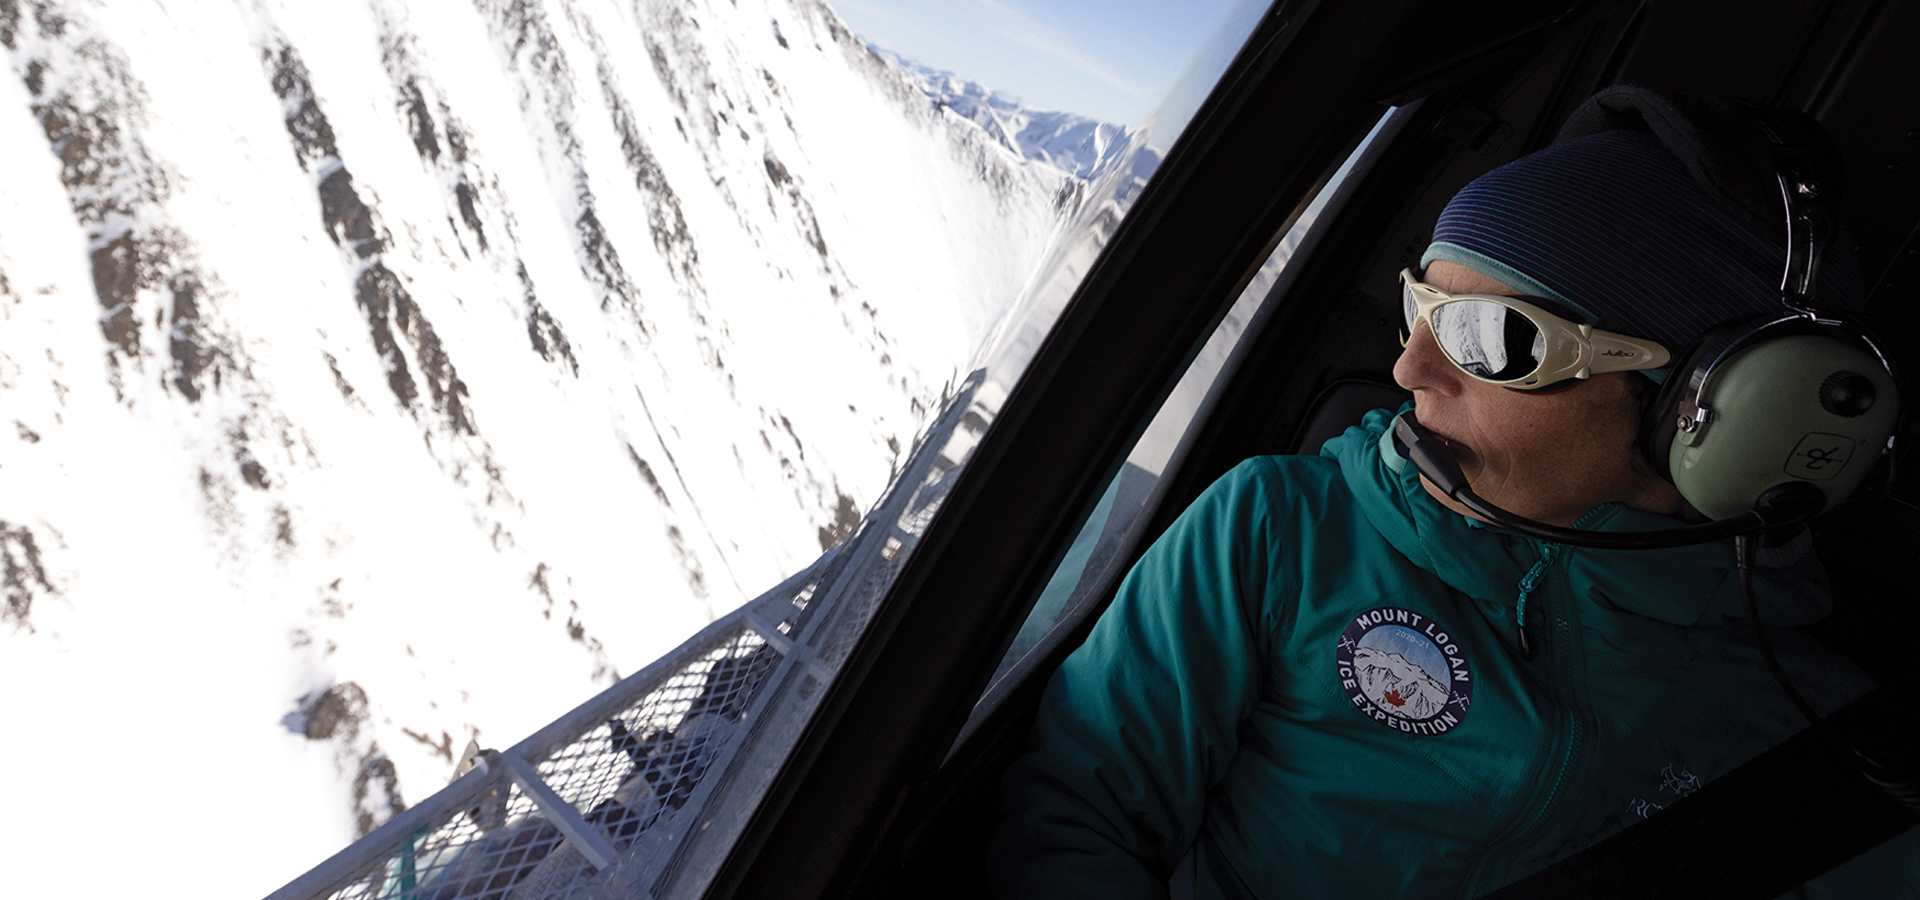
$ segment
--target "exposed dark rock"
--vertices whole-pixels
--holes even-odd
[[[433,408],[452,431],[473,435],[475,428],[465,404],[466,390],[430,323],[412,299],[400,278],[377,257],[388,247],[376,213],[354,187],[351,174],[339,158],[331,126],[317,102],[298,52],[281,42],[263,53],[275,92],[287,105],[286,128],[303,165],[320,161],[323,174],[317,186],[324,226],[331,239],[367,262],[355,281],[355,300],[368,326],[370,338],[387,371],[389,388],[403,407],[413,411],[420,392],[398,338],[404,336],[428,390]]]
[[[793,442],[800,459],[805,460],[804,446],[798,437],[789,418],[783,414],[779,414],[777,417],[782,429]]]
[[[33,24],[23,22],[21,5],[9,1],[0,12],[9,49],[21,50],[23,28],[30,27],[40,43],[21,64],[32,109],[61,168],[61,179],[76,219],[90,240],[89,259],[115,391],[125,398],[124,370],[138,371],[149,351],[143,348],[143,320],[165,328],[172,375],[166,383],[192,402],[219,385],[223,372],[242,364],[230,341],[208,322],[208,301],[215,292],[212,278],[199,270],[194,243],[170,223],[165,208],[173,175],[150,156],[145,143],[145,89],[119,48],[82,29],[71,29],[66,13],[45,2],[32,6]],[[162,309],[142,309],[143,297]],[[171,323],[161,310],[171,306]]]
[[[594,681],[609,683],[618,678],[617,671],[607,654],[601,641],[587,633],[585,625],[572,615],[566,621],[566,630],[570,638],[581,645],[594,660],[594,669],[591,675]]]
[[[357,403],[356,391],[346,379],[339,366],[338,360],[330,353],[322,352],[337,387],[343,398],[351,403]]]
[[[803,237],[820,257],[822,269],[831,275],[834,271],[834,262],[829,251],[810,200],[801,191],[798,185],[789,183],[786,187],[786,193],[796,215],[795,221]],[[838,285],[829,285],[830,288],[838,298]]]
[[[339,165],[318,184],[324,226],[330,238],[337,244],[344,242],[362,259],[372,257],[385,249],[385,243],[374,223],[373,213],[354,188],[351,175],[343,165]]]
[[[441,151],[435,132],[434,121],[418,83],[410,79],[399,85],[401,95],[400,106],[408,121],[414,147],[421,158],[431,162],[437,162]]]
[[[271,514],[274,541],[282,547],[290,549],[296,546],[296,540],[292,518],[290,510],[283,505],[276,504],[273,508]]]
[[[354,297],[396,402],[421,425],[427,448],[454,482],[465,486],[476,471],[484,474],[484,497],[476,497],[476,505],[490,508],[515,504],[489,446],[479,438],[466,386],[433,326],[407,289],[407,280],[390,266],[385,255],[392,245],[372,195],[356,187],[297,51],[270,20],[256,23],[269,81],[288,109],[284,124],[301,164],[313,173],[325,228],[331,240],[348,252],[344,261],[354,278]],[[395,31],[381,9],[374,10],[383,25],[384,62],[403,101],[401,108],[416,139],[431,136],[434,125],[429,109],[429,84],[411,74],[408,37]],[[512,546],[512,535],[505,523],[486,515],[479,521],[496,548]],[[468,150],[454,120],[441,104],[442,117],[454,159],[464,160]],[[355,395],[330,356],[337,387],[351,404]],[[477,225],[481,215],[471,196],[462,214]],[[430,165],[440,158],[415,144]],[[436,438],[449,436],[453,439],[436,446]],[[265,9],[254,9],[253,14],[266,17]]]
[[[591,206],[585,206],[574,224],[589,277],[604,287],[601,308],[608,309],[616,299],[624,306],[638,312],[639,291],[633,287],[621,264],[618,253],[606,235],[595,211]],[[638,324],[643,335],[649,335],[652,329],[641,319]]]
[[[697,557],[688,546],[684,535],[678,527],[670,525],[667,530],[671,552],[681,567],[686,581],[696,597],[703,600],[708,597],[709,591],[704,571]]]
[[[263,49],[263,62],[268,68],[271,87],[288,109],[284,120],[297,157],[303,169],[308,169],[330,157],[338,156],[336,141],[329,122],[319,107],[306,69],[296,50],[291,45],[284,44]]]
[[[861,519],[861,514],[852,498],[845,494],[837,492],[837,504],[832,522],[818,529],[818,539],[823,552],[830,550],[848,537],[859,523]]]
[[[356,837],[363,837],[392,817],[406,811],[407,805],[401,797],[396,769],[389,758],[379,752],[376,744],[371,755],[362,762],[353,784],[353,796],[356,824]]]
[[[107,341],[128,359],[137,359],[140,354],[140,330],[136,312],[137,292],[141,285],[143,265],[132,232],[125,232],[99,246],[89,254],[96,294],[103,309],[100,326]]]
[[[409,340],[424,378],[430,390],[435,411],[440,414],[450,429],[470,435],[476,435],[477,431],[466,403],[468,389],[457,373],[439,338],[423,314],[404,290],[400,288],[392,296],[396,321]]]
[[[270,486],[271,480],[265,467],[254,456],[251,451],[244,443],[235,449],[235,460],[243,480],[255,489],[264,490]]]
[[[771,181],[778,187],[783,187],[791,183],[792,179],[786,167],[770,152],[763,157],[764,166]]]
[[[465,130],[415,56],[413,35],[382,6],[374,6],[381,33],[383,66],[399,99],[398,106],[419,158],[440,171],[442,184],[450,186],[459,219],[473,233],[483,254],[488,252],[490,243],[481,212],[481,190],[474,185],[484,180],[477,171],[470,170],[468,140]],[[442,161],[438,134],[444,132],[450,159]],[[438,106],[438,122],[432,110]]]
[[[593,680],[602,680],[611,675],[614,680],[618,679],[617,671],[607,654],[601,641],[589,635],[583,622],[578,619],[579,603],[570,599],[567,603],[569,609],[564,628],[569,638],[583,646],[594,660]],[[536,593],[544,602],[543,618],[551,620],[558,600],[552,577],[553,569],[542,561],[537,564],[528,581],[528,589]]]
[[[371,707],[365,691],[354,682],[344,682],[298,698],[294,710],[281,719],[283,727],[312,741],[329,741],[335,744],[336,757],[343,770],[353,772],[352,796],[351,801],[358,834],[363,836],[407,808],[399,790],[397,773],[392,763],[369,734]]]
[[[455,198],[462,220],[474,233],[483,253],[489,249],[484,227],[478,212],[478,205],[474,188],[463,176],[455,185]]]
[[[441,107],[442,117],[445,121],[445,133],[450,153],[455,162],[464,164],[468,158],[468,139],[464,129],[457,120],[453,119],[451,113],[443,103]]]
[[[483,14],[489,15],[489,30],[519,72],[528,100],[529,125],[550,131],[561,158],[551,162],[564,166],[574,184],[574,235],[583,273],[599,288],[602,310],[618,307],[628,312],[643,338],[654,333],[641,304],[640,293],[623,267],[618,250],[606,234],[598,213],[579,138],[573,126],[576,116],[570,65],[541,4],[532,0],[475,0]],[[588,26],[583,36],[598,42]],[[575,13],[569,3],[566,12]]]
[[[473,436],[477,432],[464,401],[468,393],[438,337],[397,276],[377,260],[363,269],[356,285],[356,300],[366,321],[376,350],[387,364],[389,387],[404,408],[413,409],[419,393],[395,334],[405,337],[429,390],[432,407],[451,430]]]
[[[48,575],[41,558],[39,545],[30,529],[0,520],[0,593],[4,593],[5,607],[0,610],[0,621],[8,622],[19,628],[31,628],[29,617],[35,597],[59,594]]]
[[[0,44],[11,50],[16,48],[17,31],[19,22],[19,8],[17,0],[0,0]]]
[[[242,511],[236,506],[236,492],[229,478],[203,467],[198,470],[197,479],[208,519],[219,532],[231,533],[243,519]]]
[[[349,741],[359,736],[360,730],[367,721],[369,705],[366,693],[355,682],[344,682],[305,696],[297,701],[296,710],[281,720],[288,729],[311,740],[326,740],[339,736]]]
[[[665,45],[650,33],[646,38],[645,43],[653,69],[662,86],[673,100],[676,106],[683,111],[688,111],[688,100],[685,90],[681,87],[672,62],[668,57]],[[684,137],[686,133],[683,121],[676,117],[676,123]]]
[[[434,754],[441,757],[450,765],[456,762],[452,748],[452,739],[450,734],[443,730],[440,736],[440,741],[436,742],[427,735],[402,726],[402,733],[432,750]]]
[[[537,300],[531,279],[523,263],[518,265],[518,273],[524,292],[524,301],[527,309],[526,320],[529,339],[534,350],[547,362],[555,362],[557,357],[565,362],[576,377],[579,373],[579,364],[565,335],[558,324]]]
[[[171,326],[168,332],[169,350],[173,365],[173,384],[189,401],[198,401],[202,395],[201,381],[203,377],[210,377],[213,388],[219,388],[221,369],[218,364],[222,355],[221,347],[204,333],[200,307],[205,290],[199,274],[191,268],[174,274],[169,280],[169,288],[172,295]]]
[[[613,128],[620,137],[623,155],[648,211],[649,228],[655,247],[676,277],[685,283],[698,285],[698,253],[679,201],[657,159],[641,136],[630,106],[619,90],[607,53],[595,34],[593,41],[599,61],[598,74],[604,98],[610,111]]]
[[[546,575],[550,570],[546,563],[540,562],[536,567],[529,579],[528,587],[542,597],[545,602],[543,617],[550,619],[555,604],[552,591]]]
[[[385,364],[390,390],[403,407],[412,409],[418,396],[418,389],[411,375],[407,361],[394,337],[391,321],[394,294],[404,292],[395,276],[382,265],[377,263],[362,270],[355,286],[355,298],[369,329],[369,334],[376,352]]]
[[[652,490],[657,500],[666,508],[671,509],[672,505],[668,496],[649,463],[637,453],[631,444],[627,444],[626,449],[642,478]]]

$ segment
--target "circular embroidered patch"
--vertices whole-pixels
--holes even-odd
[[[1419,735],[1443,734],[1458,726],[1471,704],[1472,684],[1468,664],[1461,647],[1441,625],[1429,616],[1401,608],[1383,607],[1362,612],[1349,622],[1338,642],[1336,657],[1340,681],[1352,703],[1367,716],[1398,731]]]

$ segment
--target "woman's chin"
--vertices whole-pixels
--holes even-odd
[[[1433,499],[1444,507],[1454,512],[1476,519],[1480,519],[1463,505],[1446,494],[1423,475],[1421,479],[1422,486]]]

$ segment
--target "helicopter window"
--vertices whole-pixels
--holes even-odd
[[[394,816],[377,830],[272,896],[276,899],[413,894],[444,896],[511,890],[515,897],[565,896],[614,882],[658,898],[703,894],[857,642],[995,417],[1079,285],[1153,174],[1162,145],[1170,147],[1266,12],[1265,2],[1234,0],[1217,38],[1200,49],[1148,128],[1131,131],[1122,153],[1058,198],[1064,217],[1046,256],[982,347],[971,373],[948,388],[875,508],[814,563],[706,628],[663,657],[509,749],[469,750],[456,783]]]
[[[1179,465],[1192,434],[1213,406],[1219,390],[1230,381],[1254,336],[1284,296],[1291,281],[1287,263],[1311,250],[1349,192],[1345,188],[1358,179],[1390,142],[1415,107],[1411,106],[1386,113],[1295,219],[1191,363],[1123,463],[1107,483],[1101,499],[1059,563],[1003,657],[968,722],[953,745],[957,749],[1016,684],[1045,663],[1050,651],[1095,607],[1113,582],[1121,576],[1143,529],[1159,502],[1161,477]]]

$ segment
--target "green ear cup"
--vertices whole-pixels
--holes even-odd
[[[1895,426],[1899,408],[1898,386],[1877,357],[1868,351],[1829,338],[1805,335],[1771,339],[1739,352],[1715,369],[1701,400],[1712,415],[1692,431],[1677,431],[1668,456],[1673,483],[1693,506],[1712,519],[1728,518],[1751,511],[1761,492],[1782,482],[1803,481],[1822,489],[1830,509],[1845,500],[1882,453]]]

